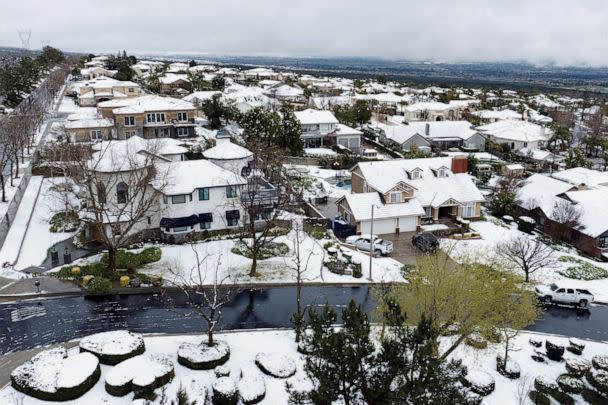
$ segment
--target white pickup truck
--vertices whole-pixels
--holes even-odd
[[[372,235],[366,234],[360,235],[355,235],[347,237],[345,243],[355,245],[357,249],[364,251],[370,251]],[[390,255],[393,250],[393,243],[389,241],[378,238],[379,237],[373,234],[374,242],[373,247],[373,251],[376,256],[385,255]]]
[[[554,283],[547,285],[540,285],[535,287],[535,293],[544,303],[549,304],[553,303],[558,304],[563,304],[577,306],[581,308],[587,308],[594,300],[594,296],[588,290],[559,285]]]

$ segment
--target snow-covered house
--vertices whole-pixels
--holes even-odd
[[[80,75],[85,79],[93,79],[104,76],[105,77],[113,77],[117,72],[117,70],[109,70],[104,67],[100,66],[95,66],[88,68],[84,68],[80,70]]]
[[[74,92],[76,93],[78,104],[83,107],[97,105],[97,103],[114,99],[136,97],[142,94],[139,84],[129,81],[121,81],[103,76],[94,79],[78,82],[73,85]]]
[[[216,144],[215,146],[204,151],[203,152],[203,156],[208,160],[215,164],[240,175],[247,176],[249,172],[249,164],[253,157],[253,153],[244,147],[231,142],[231,135],[227,130],[222,129],[215,135]]]
[[[508,120],[506,119],[515,120],[523,120],[522,114],[516,111],[509,109],[504,109],[502,110],[484,110],[472,112],[471,114],[478,117],[482,123],[490,123],[495,122],[501,120]]]
[[[126,139],[133,136],[140,136],[146,138],[173,137],[187,137],[195,135],[194,129],[195,125],[194,120],[196,109],[192,103],[179,99],[154,95],[145,95],[140,97],[117,99],[103,102],[98,104],[98,109],[102,117],[113,119],[115,124],[117,139]]]
[[[253,109],[258,107],[271,109],[279,106],[281,104],[276,100],[272,99],[266,95],[264,90],[260,87],[254,86],[249,87],[238,84],[233,84],[225,89],[223,98],[224,100],[233,102],[238,110],[243,114]]]
[[[491,141],[498,144],[507,143],[512,150],[518,151],[524,148],[531,149],[539,149],[544,147],[553,132],[551,129],[526,121],[508,120],[502,120],[477,127],[478,130]]]
[[[190,83],[186,74],[167,73],[159,78],[160,84],[160,92],[163,94],[175,94],[181,92],[178,90],[185,90],[190,84]]]
[[[383,234],[416,231],[423,221],[437,222],[458,217],[467,218],[478,218],[480,214],[481,204],[485,199],[467,173],[467,157],[440,157],[438,158],[406,159],[372,162],[360,162],[351,170],[352,188],[353,194],[345,196],[337,201],[338,209],[344,220],[355,226],[358,233],[369,233],[371,225],[371,208],[374,204],[374,233]]]
[[[446,150],[452,148],[459,148],[472,151],[483,151],[485,148],[485,137],[478,132],[468,121],[414,121],[407,123],[398,123],[402,117],[397,116],[389,120],[388,124],[377,124],[380,131],[380,140],[393,142],[399,145],[406,150],[411,150],[414,144],[418,147],[423,146],[431,146],[437,150]]]
[[[70,142],[74,143],[87,142],[96,142],[104,140],[110,140],[114,138],[114,122],[110,119],[96,117],[73,120],[68,120],[65,124],[65,128],[67,136]]]
[[[535,174],[525,180],[517,190],[517,214],[533,218],[536,222],[538,228],[545,233],[568,243],[590,256],[604,260],[608,259],[608,217],[603,215],[608,197],[608,182],[604,184],[579,182],[581,178],[576,167],[573,172],[560,176],[561,172],[557,172],[553,175]]]
[[[281,102],[296,103],[303,103],[306,101],[304,95],[304,91],[300,88],[294,87],[284,84],[284,85],[273,87],[268,90],[268,94],[275,98]]]
[[[337,106],[349,106],[353,104],[353,97],[349,95],[343,95],[341,96],[319,96],[311,97],[309,101],[310,105],[314,108],[318,110],[332,110]]]
[[[432,102],[420,102],[409,105],[404,108],[404,116],[407,121],[433,121],[454,120],[460,118],[460,108],[456,107],[456,106],[444,103],[430,101]]]
[[[331,111],[322,110],[307,109],[302,111],[297,111],[294,113],[296,117],[300,122],[302,130],[302,138],[304,142],[305,148],[328,147],[326,146],[340,145],[354,152],[358,152],[361,145],[361,139],[362,132],[339,123]]]
[[[243,73],[245,78],[249,80],[280,80],[280,74],[268,68],[252,68],[254,69],[245,70]]]

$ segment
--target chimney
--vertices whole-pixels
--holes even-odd
[[[425,135],[428,136],[430,135],[430,123],[427,122],[425,125]]]
[[[452,159],[451,169],[452,173],[456,174],[463,173],[467,173],[468,171],[468,160],[467,156],[453,156]]]

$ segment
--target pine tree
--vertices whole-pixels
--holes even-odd
[[[302,156],[304,146],[301,137],[302,130],[300,122],[296,117],[291,107],[286,106],[282,109],[281,126],[281,135],[279,145],[281,148],[288,150],[291,156]]]

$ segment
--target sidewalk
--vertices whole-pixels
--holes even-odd
[[[16,300],[26,296],[33,296],[44,297],[53,294],[72,294],[81,292],[80,288],[70,282],[62,281],[54,277],[43,276],[39,277],[30,277],[17,280],[9,279],[0,277],[0,301],[9,300]],[[40,288],[41,294],[38,294],[37,289],[34,283],[37,279],[40,283]]]

